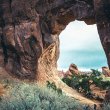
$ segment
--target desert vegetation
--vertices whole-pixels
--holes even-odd
[[[59,88],[57,88],[54,82],[50,83],[52,82],[47,81],[47,88],[51,89],[55,91],[59,94],[62,94],[62,90]]]
[[[93,97],[94,99],[94,94],[92,92],[92,86],[95,87],[97,87],[101,89],[102,90],[108,90],[110,87],[110,79],[105,78],[103,74],[102,72],[101,74],[101,72],[97,70],[91,69],[93,71],[87,74],[77,74],[79,75],[74,74],[73,72],[71,77],[66,76],[68,77],[65,77],[62,79],[63,81],[64,82],[69,86],[77,90],[78,92],[83,93],[83,95],[87,97],[92,99]]]
[[[54,82],[47,81],[47,85],[45,86],[40,86],[35,82],[30,82],[8,79],[2,79],[1,81],[0,79],[1,90],[5,91],[0,96],[0,110],[98,110],[98,108],[91,107],[87,105],[84,105],[80,103],[76,100],[75,99],[68,96],[64,93],[63,93],[62,89],[58,88],[55,84]],[[103,78],[102,73],[96,70],[91,70],[93,71],[89,74],[77,75],[73,75],[70,79],[70,76],[62,79],[66,84],[75,89],[77,89],[77,91],[81,93],[85,96],[91,98],[92,101],[93,97],[92,91],[90,86],[94,84],[102,89],[109,89],[109,79],[105,80],[107,79]],[[109,103],[105,102],[100,110],[110,110],[110,106]]]
[[[1,82],[4,86],[7,91],[7,94],[3,96],[0,97],[0,110],[80,110],[84,107],[80,103],[72,98],[69,97],[64,94],[62,94],[61,90],[57,89],[56,89],[58,91],[54,91],[56,90],[51,87],[53,86],[52,85],[56,86],[53,84],[49,84],[51,85],[50,88],[48,83],[48,88],[46,87],[41,87],[34,83],[27,83],[29,84],[22,82],[17,82],[6,80],[5,80]]]

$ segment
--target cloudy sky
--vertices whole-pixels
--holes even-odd
[[[60,35],[60,56],[58,62],[58,68],[63,69],[67,69],[68,67],[71,63],[75,63],[80,69],[89,69],[93,68],[94,69],[98,69],[102,67],[107,65],[106,60],[105,54],[102,48],[102,45],[101,45],[97,30],[96,25],[87,25],[82,21],[74,21],[73,23],[72,21]]]

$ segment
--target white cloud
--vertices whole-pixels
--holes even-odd
[[[61,68],[69,68],[67,67],[71,64],[69,63],[75,63],[80,68],[84,68],[88,69],[93,68],[100,68],[102,66],[106,66],[107,64],[106,58],[101,44],[100,41],[99,36],[98,34],[96,25],[87,25],[82,21],[74,21],[76,22],[71,22],[66,28],[60,35],[60,57],[58,61],[58,67]],[[65,61],[66,63],[63,62]]]
[[[60,35],[60,42],[62,46],[61,47],[62,50],[66,50],[77,49],[77,50],[82,49],[87,49],[91,48],[91,49],[95,47],[95,49],[99,49],[102,48],[101,45],[100,40],[98,34],[96,25],[87,25],[82,21],[74,21],[76,22],[71,22],[66,28]]]

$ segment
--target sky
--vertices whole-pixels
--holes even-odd
[[[72,63],[76,64],[80,70],[98,69],[102,67],[103,66],[107,66],[107,62],[104,51],[103,50],[102,46],[100,42],[99,36],[98,34],[96,25],[87,25],[82,21],[75,21],[70,23],[69,23],[65,29],[65,30],[62,31],[59,37],[60,39],[60,56],[58,62],[58,69],[62,70],[67,69],[68,69],[69,65]]]

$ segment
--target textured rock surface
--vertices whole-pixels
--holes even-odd
[[[103,73],[105,77],[110,77],[110,71],[108,67],[102,67],[102,73]]]
[[[110,27],[110,2],[105,0],[0,0],[0,41],[1,39],[0,48],[0,65],[4,65],[6,69],[8,72],[17,76],[24,79],[24,78],[33,79],[37,78],[39,79],[42,75],[42,80],[48,77],[52,77],[52,75],[56,73],[56,65],[59,54],[59,39],[58,37],[61,31],[65,28],[68,23],[72,21],[77,20],[85,21],[88,25],[96,23],[98,28],[99,35],[106,54],[109,66],[110,68],[110,31],[109,33]]]
[[[75,75],[79,74],[79,72],[78,68],[75,64],[71,64],[69,68],[69,70],[71,73],[72,74],[77,74]]]
[[[80,74],[80,71],[79,71],[77,66],[75,64],[71,64],[69,67],[69,69],[63,74],[63,78],[64,77],[72,78],[73,75],[76,75]]]

